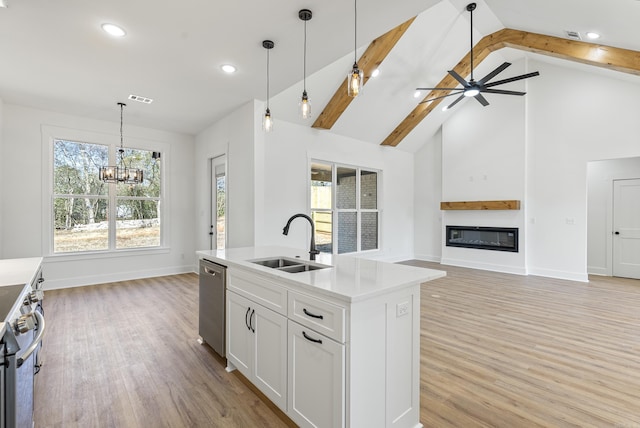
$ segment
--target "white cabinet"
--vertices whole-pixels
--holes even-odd
[[[345,345],[337,342],[327,337],[297,323],[289,320],[288,324],[289,332],[289,338],[288,343],[289,351],[288,416],[301,427],[345,427]]]
[[[229,290],[227,294],[227,311],[228,315],[227,336],[227,360],[234,366],[265,394],[272,401],[282,409],[286,411],[287,397],[286,393],[287,383],[287,318]]]

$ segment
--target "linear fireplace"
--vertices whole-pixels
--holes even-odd
[[[488,227],[462,226],[446,226],[446,246],[459,247],[513,252],[518,252],[518,228]]]

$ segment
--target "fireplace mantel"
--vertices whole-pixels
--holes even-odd
[[[520,210],[520,200],[495,200],[493,201],[469,201],[447,202],[441,202],[440,207],[441,210]]]

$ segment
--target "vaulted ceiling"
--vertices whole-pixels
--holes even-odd
[[[353,62],[353,3],[335,0],[311,0],[294,5],[284,0],[265,2],[222,2],[150,0],[95,2],[76,0],[3,0],[8,7],[0,10],[0,98],[5,102],[116,122],[120,118],[116,103],[133,94],[155,99],[149,106],[129,101],[126,113],[127,123],[167,130],[195,134],[251,99],[265,99],[265,52],[260,41],[271,38],[276,45],[271,54],[271,109],[275,119],[305,124],[297,116],[296,107],[302,88],[302,22],[297,18],[299,8],[310,8],[314,16],[308,23],[307,89],[313,106],[315,121],[337,92]],[[381,0],[358,0],[358,58],[374,39],[409,21],[380,64],[380,76],[370,80],[359,98],[348,101],[328,131],[377,144],[390,141],[399,148],[413,152],[448,118],[438,108],[407,128],[402,138],[389,140],[415,109],[421,99],[413,97],[415,87],[439,85],[449,69],[465,70],[464,58],[469,49],[469,23],[465,0],[404,0],[400,3]],[[640,0],[488,0],[479,2],[474,17],[474,38],[476,42],[504,28],[567,40],[565,30],[601,33],[600,44],[639,52]],[[477,69],[481,76],[505,60],[516,60],[530,54],[518,48],[492,51]],[[104,21],[124,26],[128,36],[116,40],[105,35],[99,27]],[[226,75],[218,68],[225,62],[239,67],[235,75]],[[618,59],[626,57],[638,62],[635,52],[624,51]],[[507,69],[500,78],[512,76]]]

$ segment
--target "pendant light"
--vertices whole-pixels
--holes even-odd
[[[354,0],[354,62],[353,67],[351,71],[348,75],[347,82],[347,88],[348,96],[353,97],[357,97],[361,91],[363,86],[363,71],[358,68],[357,59],[357,0]]]
[[[261,43],[267,52],[266,71],[267,82],[266,89],[267,87],[266,110],[263,119],[263,130],[266,132],[270,132],[273,127],[273,122],[270,111],[269,106],[269,52],[274,46],[274,42],[270,40],[265,40]]]
[[[99,168],[99,179],[107,183],[115,183],[138,184],[143,182],[143,171],[140,169],[126,167],[125,160],[123,142],[123,109],[126,104],[120,102],[117,103],[120,107],[121,112],[120,117],[120,148],[118,151],[118,158],[116,166],[104,166]]]
[[[307,9],[303,9],[299,11],[299,18],[304,21],[304,40],[303,63],[303,91],[300,103],[299,105],[301,117],[304,119],[308,119],[311,115],[311,107],[306,89],[306,61],[307,39],[307,23],[312,17],[312,12]]]

